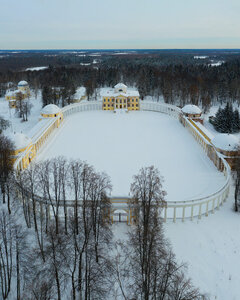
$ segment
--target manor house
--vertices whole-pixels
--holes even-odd
[[[128,89],[127,86],[122,83],[118,83],[118,84],[114,86],[114,89],[110,89],[103,94],[103,99],[102,106],[103,110],[114,110],[119,109],[128,110],[139,110],[140,108],[139,93],[137,90],[132,89]]]

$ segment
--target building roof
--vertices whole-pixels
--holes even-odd
[[[185,105],[182,109],[182,112],[186,114],[200,114],[202,113],[201,109],[197,106],[196,105],[188,104],[189,105]]]
[[[56,105],[54,104],[50,104],[48,105],[47,105],[42,109],[41,114],[56,114],[60,112],[60,108]]]
[[[31,145],[31,139],[25,135],[26,134],[15,132],[17,133],[12,133],[8,136],[12,141],[14,144],[16,148],[17,149],[21,149],[27,147],[30,143]]]
[[[18,84],[18,86],[27,86],[28,84],[28,82],[24,80],[22,82],[21,80]]]
[[[109,89],[108,91],[104,91],[102,94],[103,97],[116,97],[120,95],[122,95],[126,97],[139,97],[139,92],[136,90],[132,89],[128,89],[126,93],[122,92],[117,92],[113,89]]]
[[[238,150],[239,146],[240,146],[240,142],[238,138],[231,134],[222,133],[215,136],[211,141],[214,146],[219,149],[227,151],[234,151]]]
[[[76,92],[73,97],[75,98],[73,99],[81,99],[81,97],[86,95],[86,88],[84,87],[80,87],[78,88],[77,88]]]
[[[24,94],[25,94],[25,91],[17,90],[13,90],[15,91],[8,91],[6,92],[6,96],[13,96],[19,93]]]
[[[115,85],[114,88],[121,89],[121,88],[125,89],[128,87],[126,85],[122,83],[119,83]]]

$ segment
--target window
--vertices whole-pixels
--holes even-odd
[[[138,107],[138,104],[136,104],[136,107]]]
[[[138,102],[138,99],[136,97],[136,102]]]
[[[104,102],[106,102],[106,99],[104,99]]]
[[[105,107],[106,105],[107,104],[102,105]]]
[[[110,104],[108,104],[108,107],[110,107]]]

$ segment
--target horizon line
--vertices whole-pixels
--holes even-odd
[[[240,48],[220,48],[216,47],[218,48],[68,48],[70,49],[64,48],[40,48],[12,49],[0,49],[0,51],[34,51],[38,50],[45,51],[43,50],[54,51],[70,51],[74,50],[77,51],[81,50],[88,51],[94,51],[98,50],[103,51],[116,51],[120,50],[123,51],[150,50],[159,50],[163,51],[168,50],[240,50]]]

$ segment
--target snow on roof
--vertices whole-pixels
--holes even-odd
[[[238,138],[231,134],[222,133],[215,136],[211,141],[213,145],[217,148],[218,148],[222,150],[228,151],[232,151],[237,150],[240,144],[239,142],[240,142]]]
[[[56,105],[54,104],[50,104],[48,105],[47,105],[42,109],[41,114],[56,114],[60,112],[60,108]]]
[[[121,209],[118,209],[114,211],[114,214],[118,214],[127,215],[127,212],[126,211]]]
[[[28,85],[28,82],[23,80],[24,81],[20,81],[18,84],[18,86],[24,86]]]
[[[186,105],[182,108],[182,112],[186,114],[201,114],[202,112],[200,108],[198,106],[189,104],[187,105]]]
[[[199,122],[192,121],[203,133],[207,135],[207,136],[211,141],[214,137],[214,135],[203,125]]]
[[[74,99],[79,99],[86,94],[86,88],[84,87],[79,87],[78,89],[77,87],[76,93],[74,95]]]
[[[127,86],[126,85],[122,83],[119,83],[115,85],[114,88],[125,88],[126,90]]]
[[[128,91],[126,93],[122,92],[117,92],[113,89],[111,89],[105,90],[105,89],[101,92],[101,96],[106,97],[116,97],[120,95],[122,95],[126,97],[139,97],[139,92],[136,90],[132,89],[128,89]]]
[[[32,127],[30,131],[29,130],[28,135],[35,144],[39,138],[48,127],[54,122],[55,122],[55,119],[51,118],[42,118],[36,125]]]
[[[115,97],[124,96],[124,97],[128,97],[128,94],[123,92],[116,92],[112,95]]]
[[[19,93],[23,93],[22,94],[26,92],[24,90],[24,92],[20,90],[15,90],[13,91],[7,91],[6,96],[13,96]]]
[[[25,135],[26,134],[15,132],[17,133],[12,133],[8,136],[12,141],[14,144],[16,148],[17,149],[21,149],[26,147],[27,146],[31,143],[31,139]]]

